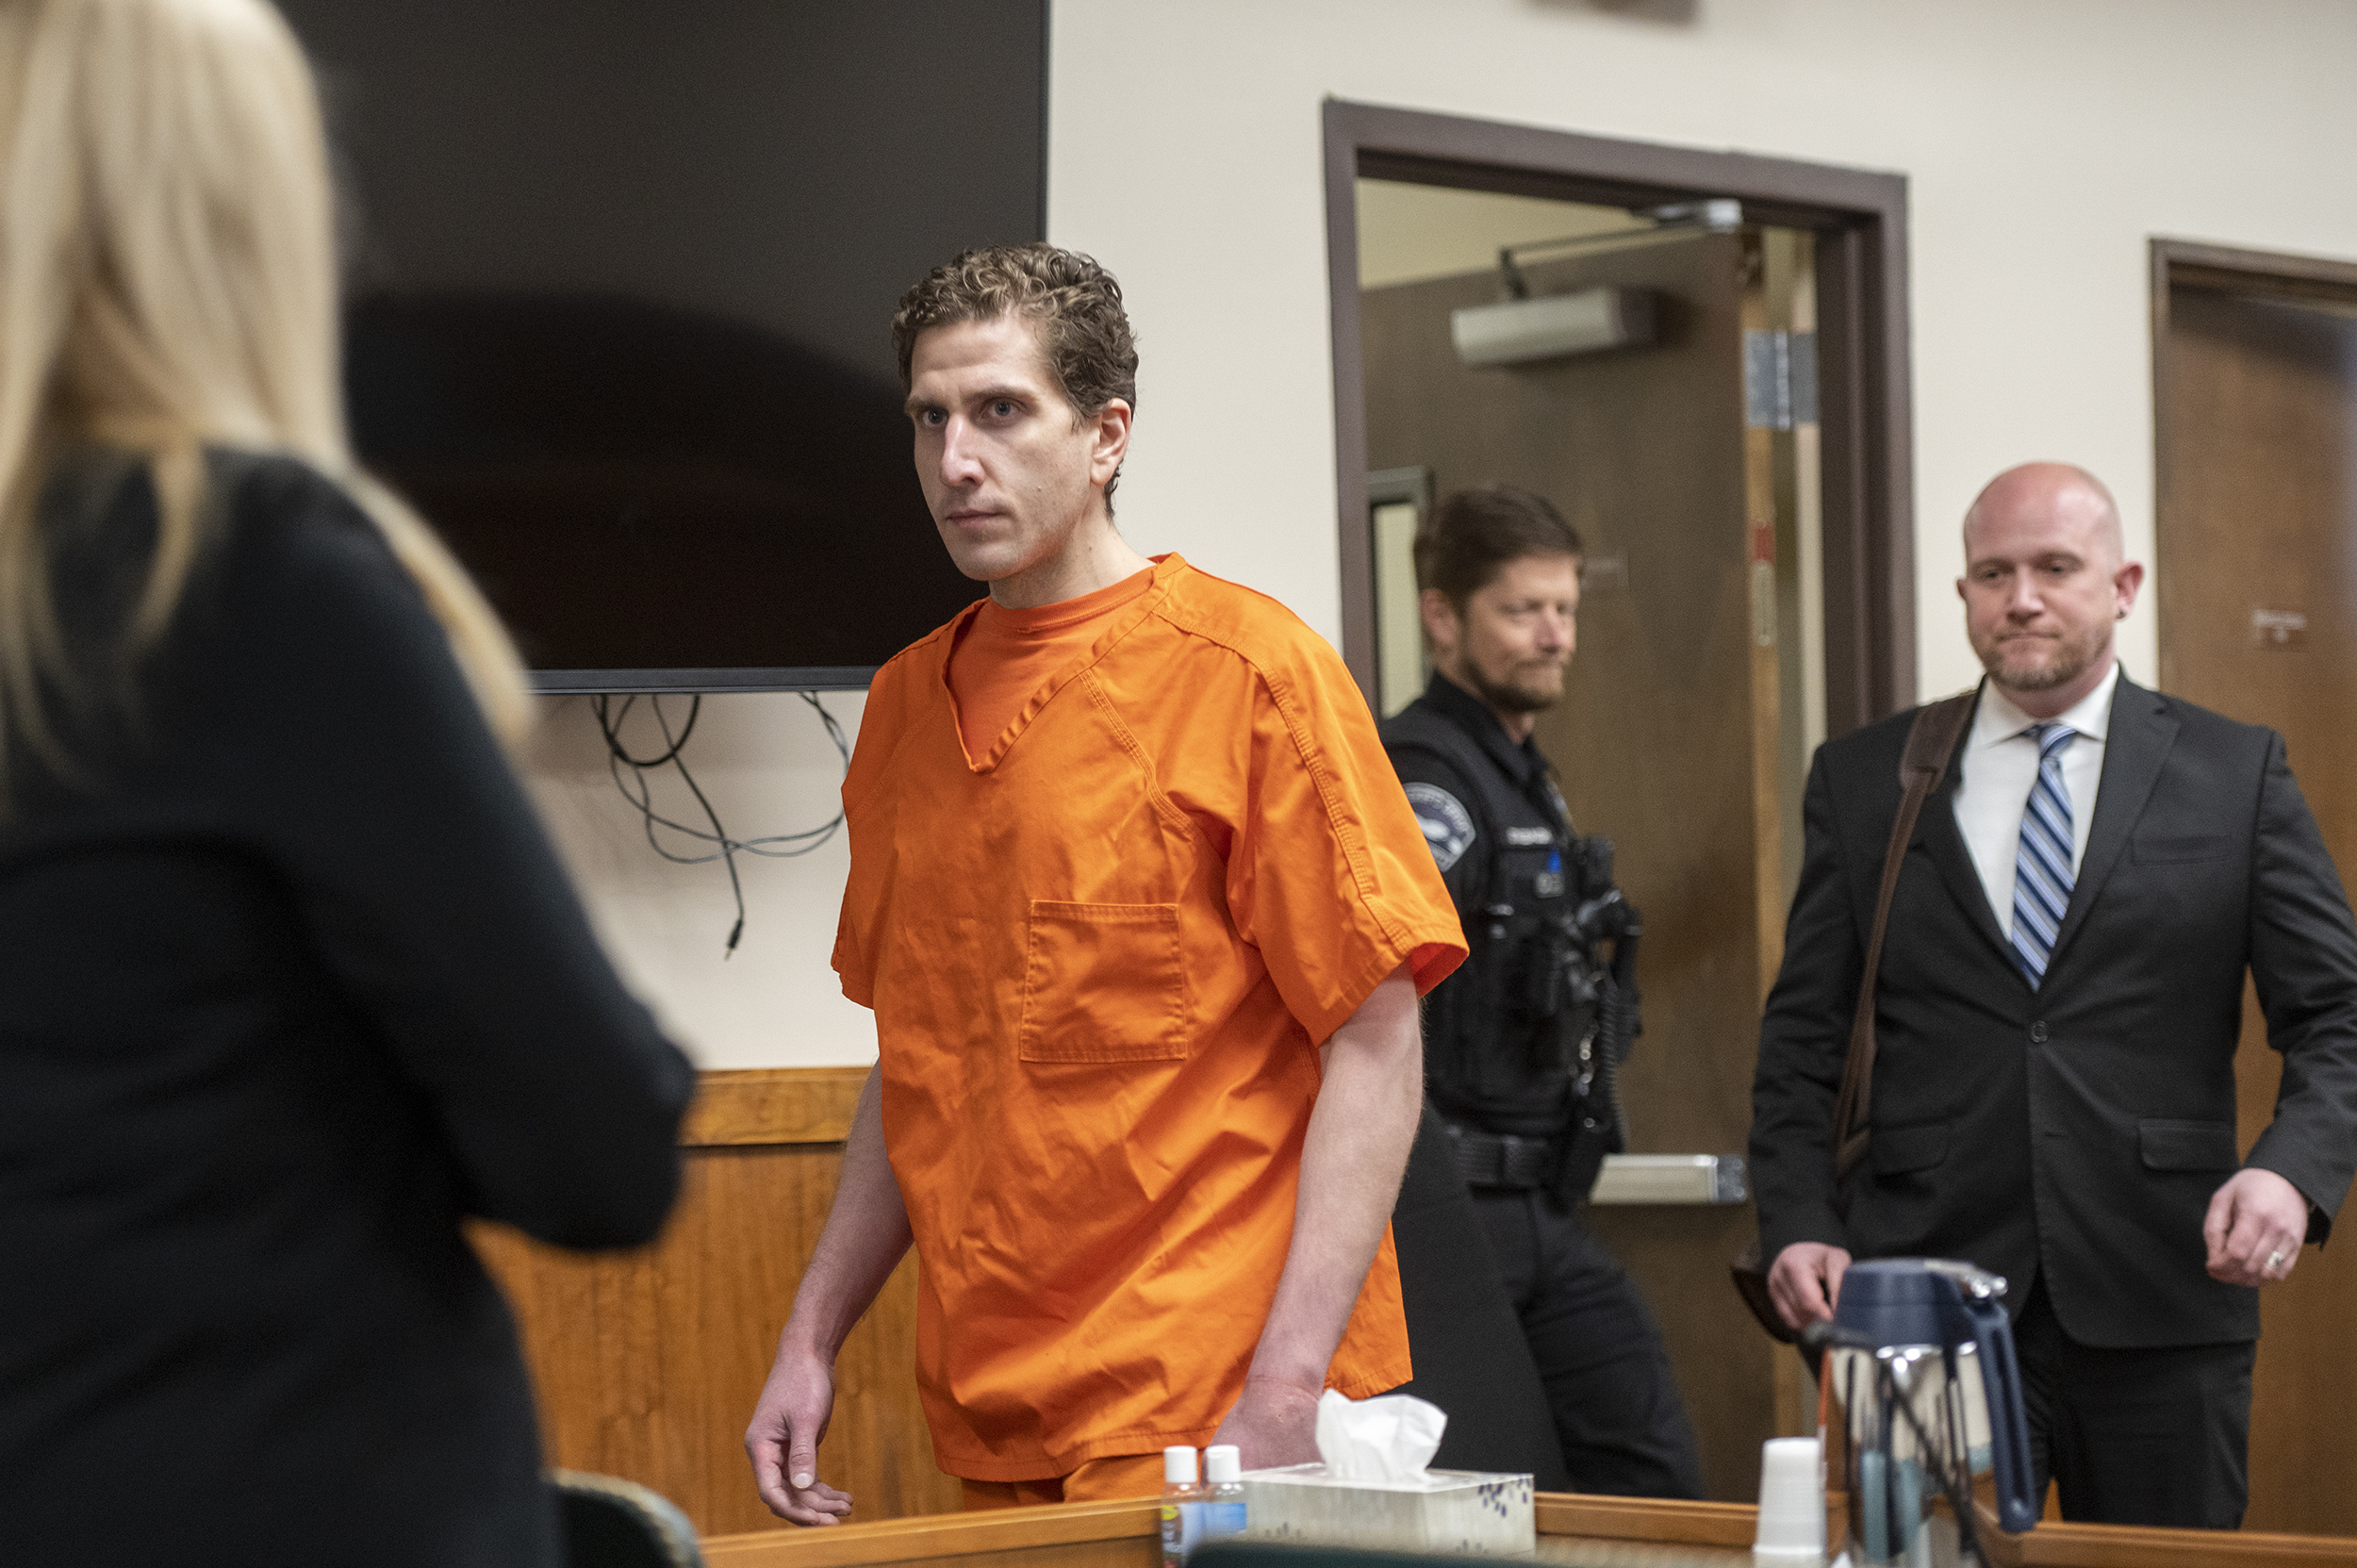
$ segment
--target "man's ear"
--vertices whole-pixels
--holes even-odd
[[[2124,619],[2132,611],[2144,577],[2144,568],[2141,563],[2128,562],[2121,565],[2115,572],[2113,582],[2116,602],[2116,619]]]
[[[1124,461],[1130,437],[1132,420],[1131,404],[1115,397],[1087,421],[1092,427],[1091,483],[1100,488],[1112,482]]]
[[[1421,590],[1418,601],[1420,619],[1426,640],[1436,656],[1452,654],[1461,637],[1461,621],[1456,607],[1439,588],[1428,587]]]

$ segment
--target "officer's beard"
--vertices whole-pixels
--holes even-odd
[[[1550,708],[1562,698],[1562,666],[1541,663],[1520,667],[1530,673],[1529,681],[1493,680],[1468,660],[1463,670],[1474,693],[1496,713],[1535,714]]]

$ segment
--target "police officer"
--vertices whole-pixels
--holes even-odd
[[[1581,539],[1546,500],[1525,490],[1498,486],[1449,495],[1419,534],[1414,553],[1422,622],[1435,670],[1425,693],[1383,725],[1382,736],[1458,906],[1472,954],[1426,1000],[1426,1098],[1481,1222],[1544,1388],[1574,1487],[1581,1492],[1680,1497],[1703,1495],[1693,1437],[1652,1315],[1633,1282],[1577,1216],[1604,1151],[1619,1146],[1610,1072],[1634,1028],[1634,915],[1611,885],[1608,842],[1578,837],[1533,734],[1537,714],[1558,700],[1574,643]]]

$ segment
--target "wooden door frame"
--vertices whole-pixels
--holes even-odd
[[[1366,177],[1609,206],[1642,206],[1715,196],[1741,201],[1747,220],[1813,231],[1817,239],[1818,348],[1822,462],[1826,712],[1829,737],[1914,704],[1917,683],[1905,176],[1743,154],[1706,152],[1331,99],[1324,104],[1325,186],[1332,340],[1343,654],[1364,690],[1374,692],[1375,614],[1366,488],[1367,447],[1360,304],[1357,179]]]
[[[2344,305],[2357,300],[2357,261],[2286,253],[2273,253],[2156,237],[2150,241],[2153,328],[2156,361],[2168,326],[2167,292],[2171,286],[2209,287],[2228,291],[2292,300],[2320,300]]]

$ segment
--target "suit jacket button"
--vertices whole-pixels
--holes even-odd
[[[2049,1040],[2049,1028],[2043,1020],[2033,1022],[2028,1032],[2033,1043],[2043,1044]]]

